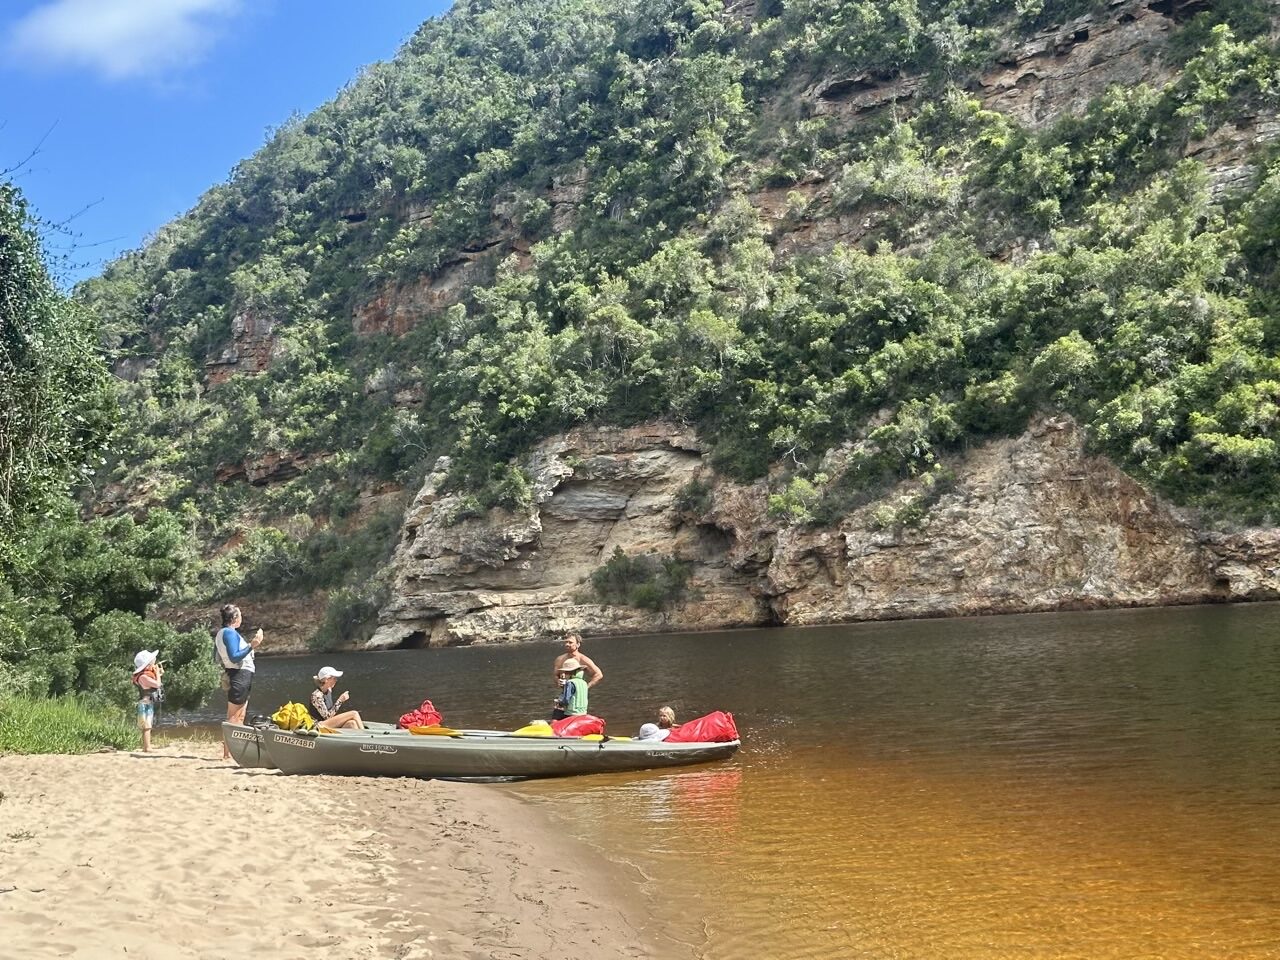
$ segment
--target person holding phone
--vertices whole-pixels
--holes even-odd
[[[241,610],[235,604],[226,604],[220,609],[222,626],[215,637],[215,658],[223,669],[223,687],[227,695],[227,721],[239,724],[244,723],[254,671],[254,653],[263,640],[263,632],[260,627],[250,640],[246,642],[239,632],[242,619]],[[224,741],[223,759],[230,759],[230,753]]]
[[[163,698],[162,690],[164,667],[157,659],[159,651],[141,650],[135,656],[132,682],[137,692],[137,723],[141,732],[143,752],[151,753],[151,738],[155,715],[155,707]]]
[[[311,695],[308,707],[310,713],[317,726],[329,729],[365,729],[359,711],[352,710],[343,712],[340,707],[349,699],[349,691],[345,691],[335,699],[333,693],[337,679],[344,673],[330,666],[323,666],[313,679],[316,685]]]

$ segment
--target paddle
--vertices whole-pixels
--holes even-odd
[[[458,730],[437,725],[425,726],[409,727],[409,733],[416,735],[462,737],[463,733]]]
[[[482,736],[488,738],[496,737],[518,739],[560,740],[585,739],[605,740],[610,739],[599,734],[581,738],[559,738],[545,734],[499,733],[486,732],[482,734],[470,734],[474,736]],[[460,738],[468,736],[466,731],[436,725],[434,726],[420,726],[408,728],[408,732],[415,735],[432,736],[446,736]]]

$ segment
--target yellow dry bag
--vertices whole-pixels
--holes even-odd
[[[294,702],[288,702],[276,711],[272,716],[272,721],[280,728],[286,730],[294,730],[298,729],[309,730],[313,725],[313,720],[307,708],[302,704]]]

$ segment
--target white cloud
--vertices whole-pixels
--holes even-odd
[[[189,65],[205,53],[228,17],[239,11],[241,0],[50,0],[15,22],[7,42],[12,54],[33,65],[89,68],[111,79],[161,75]]]

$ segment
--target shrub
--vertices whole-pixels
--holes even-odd
[[[331,528],[315,528],[300,542],[273,528],[258,528],[237,554],[239,584],[229,591],[261,594],[282,591],[302,591],[332,587],[352,577],[369,575],[391,555],[398,536],[402,514],[400,508],[389,508],[376,514],[360,527],[347,531]]]
[[[892,529],[916,528],[922,526],[931,509],[942,496],[955,488],[955,477],[954,472],[939,465],[919,477],[917,489],[904,496],[876,507],[872,513],[870,524],[873,529]]]
[[[1240,40],[1249,40],[1264,34],[1270,29],[1272,14],[1271,4],[1265,0],[1218,0],[1206,9],[1195,16],[1180,29],[1169,37],[1164,54],[1165,59],[1176,64],[1184,64],[1213,41],[1213,28],[1223,23],[1229,26],[1233,35]]]
[[[697,517],[706,513],[710,510],[713,500],[713,494],[711,485],[700,478],[695,478],[687,483],[678,490],[674,499],[674,505],[677,512]]]
[[[131,681],[132,659],[140,649],[158,650],[166,668],[164,677],[165,705],[171,709],[199,707],[217,685],[218,671],[210,656],[210,638],[200,630],[181,633],[162,621],[146,620],[126,611],[112,611],[96,618],[84,631],[77,652],[80,658],[78,690],[87,691],[121,705],[128,705],[137,698]]]
[[[74,482],[92,474],[97,451],[110,424],[115,407],[110,378],[99,350],[95,317],[66,300],[55,287],[47,271],[36,226],[19,191],[5,179],[0,179],[0,561],[26,525],[63,500]]]
[[[822,497],[821,487],[829,480],[825,474],[819,473],[812,480],[802,477],[795,477],[790,480],[782,493],[770,495],[768,499],[768,516],[794,524],[804,524],[813,522],[815,518],[814,512]]]
[[[479,499],[473,495],[465,495],[458,498],[454,504],[450,507],[444,515],[444,522],[446,526],[453,526],[472,519],[476,519],[484,515],[485,510]]]
[[[767,473],[769,464],[769,445],[761,442],[757,436],[731,430],[727,430],[716,439],[711,451],[711,462],[718,471],[734,479],[745,482],[756,480]]]
[[[358,645],[371,637],[377,624],[378,611],[389,597],[389,589],[384,581],[371,586],[345,587],[335,591],[329,597],[324,619],[309,645],[316,652],[329,651],[354,644]]]
[[[612,557],[590,576],[595,596],[604,604],[629,606],[656,611],[664,611],[683,602],[687,594],[692,565],[674,557],[651,554],[631,557],[616,546]]]

